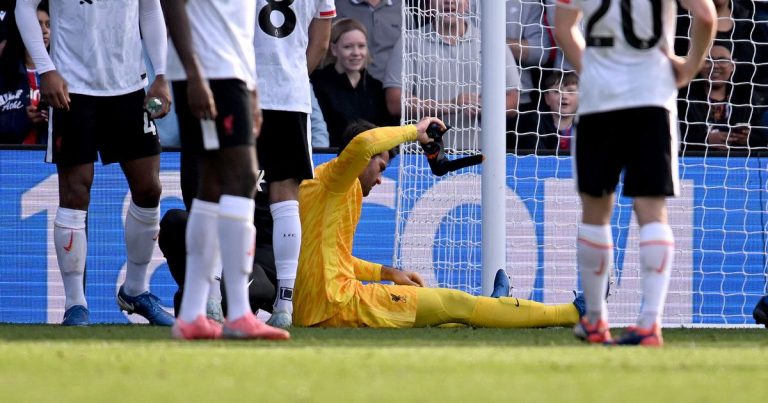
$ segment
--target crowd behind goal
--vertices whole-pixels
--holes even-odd
[[[746,152],[767,149],[768,138],[768,1],[714,0],[718,16],[718,30],[712,53],[700,74],[689,87],[680,90],[678,107],[680,123],[681,152],[691,155],[727,151]],[[578,78],[571,72],[553,38],[554,0],[506,0],[507,41],[519,78],[511,89],[517,98],[508,112],[507,149],[515,153],[569,154],[570,150],[571,123],[578,106]],[[313,147],[338,147],[340,138],[339,127],[353,116],[367,119],[379,124],[396,122],[402,117],[408,120],[408,111],[402,110],[401,99],[391,96],[393,84],[386,84],[387,66],[404,30],[417,28],[429,20],[429,0],[392,0],[351,2],[339,1],[337,19],[354,18],[366,28],[368,62],[360,85],[349,89],[325,79],[322,67],[332,67],[337,58],[330,53],[314,75],[316,101],[312,116]],[[0,5],[3,17],[0,21],[0,95],[0,144],[46,144],[47,135],[44,108],[39,108],[40,99],[33,65],[16,30],[13,14],[13,1],[4,0]],[[675,54],[684,54],[687,48],[689,17],[683,8],[679,8],[675,46]],[[160,139],[164,146],[178,146],[178,131],[172,115],[158,122]],[[466,109],[480,106],[465,97],[449,99],[443,93],[435,101],[446,109]],[[478,2],[470,0],[469,20],[475,23],[481,21]],[[46,37],[50,37],[50,24],[41,22]],[[39,9],[48,9],[44,1]],[[399,70],[389,74],[400,75]]]

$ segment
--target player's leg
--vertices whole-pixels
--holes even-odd
[[[639,315],[635,326],[631,327],[617,340],[618,344],[662,345],[663,341],[661,334],[661,318],[669,284],[674,254],[674,238],[671,227],[667,224],[666,215],[666,204],[664,198],[637,197],[634,201],[634,208],[640,227],[639,251],[642,280],[642,302]]]
[[[149,292],[148,281],[148,267],[156,244],[160,218],[159,202],[161,191],[159,176],[159,156],[161,149],[155,125],[148,113],[143,108],[144,91],[140,90],[127,94],[108,97],[99,97],[99,113],[96,117],[97,141],[103,164],[119,163],[128,183],[132,195],[125,219],[126,265],[126,279],[119,289],[116,299],[119,307],[130,314],[135,313],[147,319],[151,325],[172,326],[174,317],[164,310],[158,297]]]
[[[301,242],[301,227],[298,202],[298,187],[301,180],[314,177],[309,144],[308,117],[305,113],[267,110],[263,110],[264,120],[258,142],[259,161],[266,174],[265,179],[269,186],[270,209],[273,217],[273,246],[278,282],[273,314],[268,323],[274,326],[285,328],[291,326],[293,308],[292,299],[296,276]]]
[[[553,305],[548,305],[532,301],[509,297],[494,298],[473,296],[461,291],[443,288],[418,288],[418,302],[414,327],[435,326],[448,323],[460,323],[478,327],[505,328],[523,328],[561,326],[572,326],[579,321],[579,311],[573,303]]]
[[[661,317],[669,283],[674,254],[674,237],[667,218],[666,197],[676,195],[678,187],[677,151],[677,136],[676,121],[669,112],[662,108],[638,108],[632,112],[637,121],[635,139],[628,147],[632,150],[626,169],[624,194],[634,198],[634,209],[640,228],[640,258],[643,298],[636,326],[630,328],[616,343],[624,344],[662,345],[661,329]]]
[[[219,192],[217,227],[222,272],[228,304],[227,320],[223,328],[223,336],[230,338],[251,338],[288,339],[290,334],[282,330],[272,328],[257,320],[250,307],[248,288],[249,277],[252,271],[255,248],[256,232],[254,224],[254,198],[257,186],[257,165],[251,103],[251,93],[243,82],[238,80],[212,80],[210,84],[218,112],[215,124],[216,137],[218,146],[203,154],[202,177],[199,198],[212,203]],[[204,138],[207,130],[201,127]],[[185,298],[189,291],[185,289]]]
[[[65,294],[65,311],[63,325],[87,325],[89,321],[89,314],[84,290],[85,264],[87,253],[86,218],[90,199],[90,191],[94,176],[93,164],[98,158],[94,124],[97,113],[94,98],[77,94],[71,94],[70,110],[53,109],[49,118],[51,134],[46,155],[46,161],[56,163],[57,167],[59,192],[59,205],[54,222],[53,234],[57,260],[62,276]]]
[[[182,197],[188,212],[191,207],[192,200],[198,195],[198,181],[200,177],[199,166],[201,158],[196,152],[192,152],[182,147],[180,155],[180,176]],[[217,257],[214,272],[214,282],[210,288],[209,298],[206,304],[206,312],[208,317],[219,323],[224,323],[224,318],[222,307],[222,300],[221,283],[222,271],[220,263],[220,258]],[[180,305],[181,293],[177,293],[178,299]]]
[[[615,139],[618,135],[605,129],[618,126],[614,125],[615,118],[609,113],[602,113],[581,116],[574,139],[576,177],[578,190],[582,203],[582,216],[577,235],[577,263],[586,306],[586,315],[574,329],[575,336],[589,342],[600,343],[611,341],[611,337],[608,328],[607,306],[605,300],[613,259],[613,240],[611,232],[610,221],[614,200],[614,193],[623,164],[621,158],[616,157],[618,144]]]
[[[221,253],[222,271],[228,303],[228,321],[234,321],[251,312],[247,293],[249,276],[251,272],[255,245],[256,231],[253,221],[255,204],[253,198],[255,194],[256,180],[255,164],[256,160],[254,146],[245,145],[219,150],[214,160],[219,170],[218,182],[222,192],[219,202],[218,230]]]
[[[273,219],[273,249],[274,253],[277,279],[277,292],[273,306],[273,314],[268,323],[274,326],[285,328],[291,326],[293,309],[292,298],[296,276],[301,243],[301,223],[299,218],[298,199],[298,182],[294,179],[289,179],[282,181],[270,183],[270,209]]]
[[[581,192],[582,210],[582,220],[578,227],[577,244],[577,264],[586,307],[586,316],[574,330],[577,337],[589,342],[601,343],[611,341],[608,329],[608,321],[607,308],[605,297],[607,290],[613,259],[613,240],[610,224],[610,217],[614,200],[613,195],[601,197],[594,197]]]
[[[204,139],[200,121],[191,114],[187,101],[186,82],[174,82],[172,85],[179,125],[182,153],[186,159],[182,174],[185,203],[189,200],[188,205],[189,213],[184,234],[186,255],[185,260],[184,292],[181,299],[179,312],[172,330],[173,337],[186,339],[197,338],[217,338],[221,336],[221,326],[208,321],[205,316],[206,302],[213,281],[215,264],[219,259],[219,240],[217,231],[211,230],[217,227],[218,219],[218,198],[220,194],[214,166],[205,166],[205,160],[201,157],[205,154],[204,141],[214,141],[210,138]],[[195,169],[194,173],[190,173],[190,167]]]
[[[62,325],[71,326],[82,326],[89,324],[89,313],[85,295],[85,264],[87,253],[86,218],[90,197],[90,190],[94,176],[94,170],[93,163],[70,166],[57,165],[60,203],[54,221],[53,237],[57,260],[62,277],[65,294],[65,312]]]
[[[170,274],[178,288],[174,296],[174,311],[177,316],[180,308],[186,269],[186,256],[185,235],[188,215],[187,211],[179,209],[171,209],[164,214],[160,223],[160,229],[158,237],[158,246],[166,260]]]

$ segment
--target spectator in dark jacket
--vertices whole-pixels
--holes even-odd
[[[312,84],[328,128],[330,147],[336,147],[340,145],[343,133],[350,122],[361,119],[371,122],[379,126],[389,126],[396,123],[387,111],[382,83],[371,76],[366,69],[371,59],[368,52],[366,27],[354,19],[340,19],[333,23],[329,53],[328,64],[311,75]]]
[[[575,72],[562,72],[556,71],[546,77],[543,83],[543,103],[547,106],[534,110],[520,113],[517,131],[518,135],[517,150],[523,149],[540,151],[545,150],[554,150],[557,154],[570,152],[573,133],[573,125],[579,102],[579,79]],[[510,138],[507,144],[513,144]]]
[[[750,86],[746,83],[734,83],[732,80],[734,72],[734,64],[731,54],[730,41],[716,41],[712,47],[698,78],[692,82],[688,89],[680,91],[678,106],[683,151],[720,150],[763,147],[768,145],[765,128],[760,126],[761,107],[751,103],[752,99]]]

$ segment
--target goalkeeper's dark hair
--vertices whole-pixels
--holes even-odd
[[[368,121],[361,119],[357,119],[348,124],[342,136],[341,143],[338,150],[338,155],[340,155],[347,146],[356,136],[369,130],[379,127]],[[390,161],[398,154],[398,145],[388,151]]]

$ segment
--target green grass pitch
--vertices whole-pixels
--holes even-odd
[[[180,342],[169,339],[169,329],[144,326],[93,326],[89,328],[67,328],[45,325],[0,325],[0,402],[393,402],[626,402],[760,402],[768,397],[768,330],[762,329],[667,329],[664,333],[667,345],[661,349],[585,346],[573,338],[570,329],[538,329],[512,330],[463,328],[382,330],[366,329],[292,329],[292,340],[285,342],[250,341]]]

